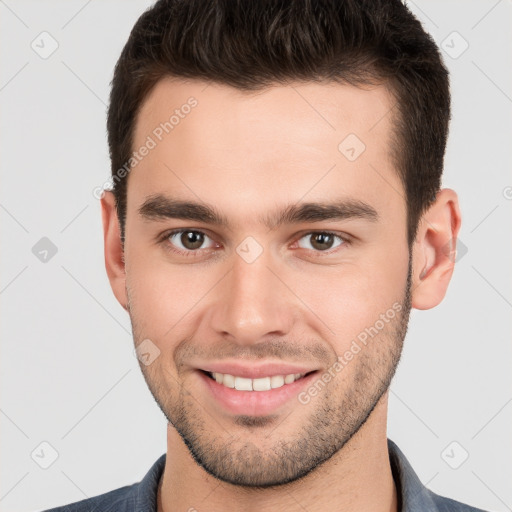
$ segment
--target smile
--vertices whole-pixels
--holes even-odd
[[[293,383],[306,375],[305,373],[301,373],[282,375],[276,375],[258,378],[253,379],[249,378],[216,372],[207,372],[208,375],[218,383],[228,388],[235,389],[239,391],[268,391],[282,387]]]

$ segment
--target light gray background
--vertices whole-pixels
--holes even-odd
[[[1,32],[0,121],[2,262],[0,280],[2,359],[0,510],[13,512],[32,511],[83,499],[139,480],[166,447],[165,420],[146,387],[133,352],[129,318],[113,297],[104,269],[100,205],[91,192],[110,176],[104,118],[112,70],[133,23],[151,2],[111,0],[33,1],[0,0]],[[464,246],[445,300],[432,311],[413,310],[403,358],[392,387],[388,436],[405,452],[422,481],[436,492],[493,511],[512,510],[512,414],[511,281],[512,133],[511,0],[418,1],[408,3],[440,45],[452,76],[453,116],[443,185],[458,191],[463,218],[460,239]],[[48,237],[59,251],[44,264],[31,249],[43,237]],[[31,48],[31,43],[49,50],[51,42],[40,33],[46,30],[58,43],[58,49],[45,60]],[[50,462],[51,451],[39,445],[46,440],[58,453],[58,459],[46,470],[37,463]],[[470,456],[457,470],[448,466],[461,461],[466,450]],[[464,47],[464,39],[470,47],[455,59]],[[454,440],[446,458],[441,455]]]

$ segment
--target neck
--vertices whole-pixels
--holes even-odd
[[[387,412],[387,393],[385,393],[363,426],[338,453],[303,478],[285,485],[264,489],[242,487],[219,481],[196,464],[176,430],[169,424],[167,434],[167,459],[158,494],[158,512],[171,512],[184,511],[233,512],[241,510],[249,512],[265,510],[270,512],[299,511],[317,512],[328,510],[350,510],[354,512],[398,512],[397,493],[393,479],[389,458],[386,430]]]

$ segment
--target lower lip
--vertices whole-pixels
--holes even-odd
[[[198,371],[200,377],[207,387],[209,391],[225,410],[232,414],[256,416],[263,416],[275,412],[277,409],[296,397],[304,387],[308,386],[315,377],[316,371],[290,384],[285,384],[278,388],[267,391],[240,391],[233,388],[229,388],[223,385],[218,383],[201,371]]]

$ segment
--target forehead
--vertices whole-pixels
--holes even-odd
[[[257,136],[261,131],[278,136],[278,142],[290,142],[312,146],[331,138],[335,141],[351,130],[362,139],[369,139],[373,130],[377,136],[385,134],[389,127],[394,99],[385,85],[364,88],[330,82],[297,82],[286,85],[276,85],[257,91],[242,91],[226,85],[195,80],[163,78],[154,87],[141,106],[135,128],[135,139],[154,130],[159,123],[169,121],[174,113],[180,118],[171,120],[174,135],[183,134],[191,130],[200,135],[209,134],[202,142],[214,146],[238,143],[248,135]],[[187,108],[192,99],[197,104],[194,108]],[[289,130],[282,132],[281,127],[288,125]]]
[[[158,82],[140,109],[135,128],[132,149],[137,151],[145,145],[152,147],[133,168],[129,177],[128,196],[137,208],[149,195],[166,192],[175,197],[210,200],[214,193],[225,201],[227,192],[235,193],[240,206],[269,205],[281,201],[296,201],[308,194],[307,200],[325,199],[331,193],[337,197],[345,192],[379,202],[404,200],[400,195],[401,185],[390,156],[390,145],[393,128],[394,99],[386,87],[361,88],[333,83],[300,82],[274,86],[257,92],[244,92],[225,85],[194,80],[179,80],[167,78]]]

